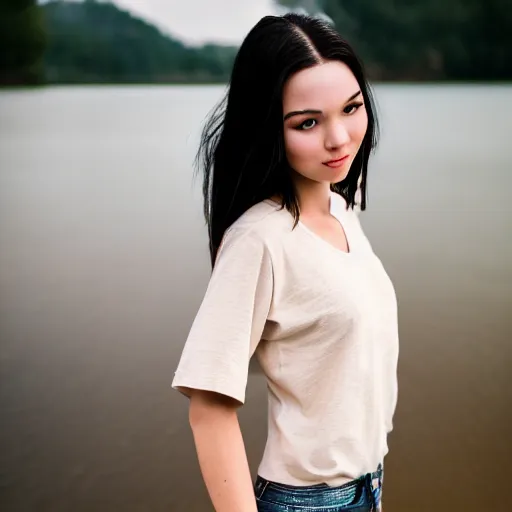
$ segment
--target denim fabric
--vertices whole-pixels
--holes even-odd
[[[330,487],[325,484],[321,484],[305,487],[290,486],[268,481],[258,476],[255,485],[255,490],[258,512],[378,512],[380,508],[381,489],[383,477],[383,468],[379,465],[378,469],[374,474],[369,474],[338,487]]]

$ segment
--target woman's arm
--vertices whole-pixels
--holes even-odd
[[[214,393],[192,389],[190,401],[189,417],[202,474],[216,512],[257,512],[256,502],[244,444],[238,420],[237,411],[238,403],[233,399]]]

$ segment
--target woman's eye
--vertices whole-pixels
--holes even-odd
[[[352,114],[364,104],[362,103],[354,103],[347,106],[343,109],[343,112],[346,114]]]
[[[297,129],[302,130],[308,130],[312,128],[316,125],[317,121],[314,119],[309,119],[305,121],[298,126]]]

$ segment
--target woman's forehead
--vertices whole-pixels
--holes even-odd
[[[337,61],[329,61],[329,62],[302,70],[293,75],[286,83],[283,92],[283,103],[285,106],[301,108],[318,108],[323,104],[332,102],[343,103],[347,101],[353,94],[359,90],[359,85],[355,77],[349,67],[344,63]]]

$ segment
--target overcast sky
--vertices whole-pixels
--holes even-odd
[[[207,41],[235,44],[239,44],[250,29],[264,15],[280,13],[273,0],[112,0],[115,4],[130,11],[134,14],[146,19],[170,34],[190,44],[200,44]]]

